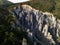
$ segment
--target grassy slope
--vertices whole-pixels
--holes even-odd
[[[54,15],[55,16],[60,19],[60,0],[33,0],[29,2],[26,3],[29,5],[30,5],[35,8],[42,11],[47,11],[53,13]]]
[[[56,3],[52,0],[33,0],[27,3],[28,4],[37,9],[43,11],[50,11],[50,8]]]
[[[54,12],[53,12],[56,17],[60,19],[60,0],[56,0],[56,3]]]

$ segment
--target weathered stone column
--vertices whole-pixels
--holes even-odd
[[[27,40],[24,38],[23,37],[22,45],[27,45]]]

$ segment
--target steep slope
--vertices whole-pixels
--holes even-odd
[[[12,20],[14,20],[14,24],[10,25],[13,27],[11,28],[22,27],[23,31],[27,32],[28,34],[27,35],[31,40],[34,44],[34,42],[38,43],[36,45],[40,44],[45,45],[59,45],[57,39],[59,36],[58,32],[60,29],[60,21],[53,16],[53,14],[47,12],[43,12],[38,10],[36,10],[28,5],[18,5],[9,10],[9,12],[13,14],[13,17],[16,17]],[[9,8],[11,8],[10,6]]]

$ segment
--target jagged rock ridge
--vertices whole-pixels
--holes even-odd
[[[14,16],[16,16],[16,18],[14,18],[14,25],[13,23],[12,28],[19,27],[21,26],[24,30],[22,30],[28,32],[27,36],[30,38],[33,43],[36,42],[43,45],[58,45],[57,38],[59,37],[59,33],[58,35],[60,28],[60,21],[59,23],[58,19],[56,19],[53,15],[53,14],[47,12],[43,12],[38,10],[36,10],[33,8],[27,5],[17,5],[19,6],[15,6],[13,9],[9,10],[12,14],[13,13]],[[37,43],[36,45],[38,45]]]

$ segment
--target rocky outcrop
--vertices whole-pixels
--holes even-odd
[[[9,12],[10,12],[14,15],[12,16],[16,16],[16,18],[14,18],[14,24],[12,24],[12,28],[18,27],[22,27],[24,29],[22,30],[28,33],[27,35],[31,40],[34,44],[34,41],[42,45],[59,45],[57,41],[57,39],[59,36],[60,24],[60,20],[56,19],[53,15],[53,14],[47,12],[43,12],[38,10],[36,10],[33,8],[27,5],[19,5],[14,7],[12,8],[14,9],[10,9]],[[37,43],[36,45],[38,45]]]

